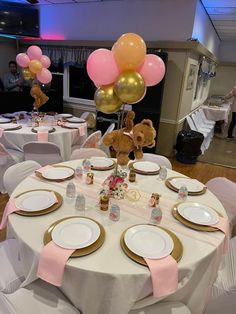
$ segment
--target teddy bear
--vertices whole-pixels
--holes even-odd
[[[35,100],[33,105],[36,110],[46,103],[49,99],[49,97],[45,95],[42,91],[40,87],[37,83],[34,83],[30,91],[31,96],[35,99]]]
[[[103,143],[107,146],[112,146],[116,153],[117,160],[118,164],[124,166],[128,164],[129,160],[129,154],[133,151],[136,159],[140,159],[143,157],[143,153],[142,148],[147,147],[151,148],[155,146],[156,129],[155,131],[152,121],[148,119],[144,119],[139,123],[135,125],[133,121],[135,117],[135,113],[133,111],[129,111],[126,116],[125,121],[125,127],[121,129],[112,131],[112,132],[105,135],[103,139]]]

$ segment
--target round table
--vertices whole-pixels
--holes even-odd
[[[224,236],[223,232],[201,232],[190,229],[175,220],[171,213],[172,206],[177,203],[177,193],[166,187],[163,181],[158,180],[158,175],[147,176],[137,174],[135,183],[129,183],[129,188],[138,189],[141,195],[141,199],[135,203],[128,200],[116,201],[121,206],[121,216],[119,222],[109,221],[108,212],[101,211],[97,205],[102,182],[112,171],[94,171],[94,185],[86,185],[83,180],[79,181],[72,179],[76,184],[78,192],[83,192],[86,198],[86,210],[84,215],[94,219],[104,226],[106,234],[105,241],[101,248],[89,255],[77,258],[70,258],[66,265],[62,284],[60,288],[75,306],[82,310],[83,314],[125,314],[132,310],[160,301],[152,296],[152,287],[150,273],[148,268],[138,264],[125,255],[120,246],[120,237],[124,230],[133,225],[143,223],[148,223],[150,216],[150,210],[147,205],[147,198],[154,192],[161,194],[160,203],[163,213],[163,218],[160,224],[177,234],[183,245],[183,255],[178,264],[179,276],[178,289],[176,293],[165,298],[165,300],[176,300],[181,301],[188,305],[192,312],[196,314],[202,313],[205,304],[212,284],[214,282],[221,258],[223,249]],[[8,237],[14,237],[19,241],[20,253],[26,278],[23,287],[37,279],[37,269],[40,251],[42,250],[44,233],[51,224],[59,219],[82,214],[74,209],[74,202],[68,201],[65,196],[68,181],[60,182],[49,182],[38,178],[34,176],[30,176],[19,185],[14,192],[13,197],[27,190],[45,188],[59,192],[64,198],[64,202],[58,210],[46,215],[35,217],[25,217],[14,214],[9,216],[8,231]],[[219,212],[226,216],[224,209],[219,201],[211,192],[207,191],[204,195],[194,196],[188,196],[187,200],[206,204],[213,207]],[[75,168],[82,163],[79,159],[61,164]],[[172,170],[168,170],[168,177],[182,175]]]
[[[83,143],[87,136],[87,125],[88,124],[84,123],[79,124],[84,127],[85,134],[81,137],[78,129],[63,128],[59,126],[52,126],[55,128],[55,132],[49,133],[48,140],[50,142],[57,144],[60,149],[62,157],[64,161],[69,160],[71,155],[72,149],[72,145],[77,145]],[[25,123],[20,121],[17,123],[23,127],[17,130],[13,130],[5,131],[0,141],[6,148],[10,149],[14,149],[23,152],[23,145],[31,141],[37,141],[37,134],[31,131],[32,127],[27,126]]]

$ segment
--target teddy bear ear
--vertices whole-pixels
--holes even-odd
[[[151,120],[147,119],[143,119],[141,123],[150,127],[153,127],[153,124]]]

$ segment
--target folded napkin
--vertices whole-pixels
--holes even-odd
[[[168,255],[168,256],[161,259],[152,259],[144,258],[150,270],[151,274],[153,289],[153,296],[157,298],[167,296],[173,293],[177,290],[178,286],[178,269],[176,260],[170,255]]]
[[[80,136],[84,136],[85,134],[86,126],[80,126],[79,128],[79,132]]]
[[[8,215],[9,215],[14,212],[20,210],[15,206],[15,202],[13,198],[10,198],[7,204],[6,205],[2,218],[2,220],[0,225],[0,229],[1,231],[4,227],[5,229],[6,223],[7,225]]]
[[[41,132],[37,132],[37,135],[38,141],[48,141],[48,131],[39,131]]]
[[[44,170],[52,168],[52,166],[51,165],[47,165],[45,166],[40,168],[35,171],[36,172],[42,173]]]
[[[52,241],[50,241],[42,250],[40,254],[39,265],[38,264],[37,276],[45,281],[50,283],[56,286],[61,286],[62,284],[63,277],[64,271],[65,266],[68,259],[75,250],[73,249],[66,249],[59,246]]]
[[[213,227],[218,229],[224,233],[225,233],[225,237],[223,249],[224,254],[228,252],[229,250],[229,223],[228,219],[223,217],[219,217],[219,221],[215,224],[211,225]]]
[[[2,137],[4,130],[3,128],[0,128],[0,139]]]

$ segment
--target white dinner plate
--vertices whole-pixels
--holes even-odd
[[[100,234],[100,230],[99,225],[95,222],[89,219],[81,217],[74,217],[63,221],[57,225],[55,227],[52,232],[52,241],[61,247],[68,249],[80,249],[88,246],[92,244],[99,238]]]
[[[9,130],[14,129],[19,127],[19,125],[12,123],[8,123],[6,124],[1,124],[1,126],[0,127],[7,130],[8,129]]]
[[[70,177],[74,174],[74,170],[70,168],[64,167],[51,167],[51,168],[43,170],[41,173],[43,178],[51,180],[62,180],[66,179]]]
[[[172,238],[163,230],[155,226],[151,225],[137,225],[128,229],[125,234],[124,239],[126,246],[132,251],[136,254],[143,257],[154,259],[159,259],[167,256],[173,251],[174,245]]]
[[[67,121],[71,123],[83,123],[86,121],[84,119],[76,117],[70,117],[72,118],[68,118]]]
[[[138,171],[145,172],[155,172],[160,170],[160,166],[157,164],[152,162],[146,161],[138,161],[133,164],[133,168]]]
[[[65,124],[64,122],[64,126],[63,124],[62,126],[69,129],[78,129],[81,125],[74,123],[70,123],[66,122]]]
[[[15,199],[15,206],[21,210],[29,212],[40,211],[46,209],[50,207],[57,202],[57,199],[54,193],[49,191],[32,191],[23,194]]]
[[[177,205],[177,209],[179,214],[184,218],[187,220],[197,224],[206,225],[212,225],[216,224],[219,220],[219,217],[216,211],[215,211],[210,207],[209,206],[197,203],[185,202],[186,203],[181,203]]]
[[[11,122],[11,119],[2,117],[0,117],[0,124],[4,123],[8,123]]]
[[[14,118],[15,118],[15,114],[13,113],[6,113],[1,115],[7,118],[11,118],[9,119]]]
[[[195,179],[187,178],[173,178],[169,180],[170,184],[177,189],[181,189],[179,188],[184,185],[187,187],[188,192],[201,192],[203,190],[204,186],[203,184]]]
[[[63,114],[59,114],[58,113],[57,118],[66,118],[64,119],[68,118],[71,118],[72,116],[72,114],[66,113],[61,113]]]
[[[45,126],[37,126],[39,127],[34,127],[33,129],[38,132],[49,132],[53,130],[53,127]]]
[[[107,168],[111,167],[114,163],[115,162],[111,159],[103,157],[95,157],[90,159],[91,163],[91,166],[95,168]]]

